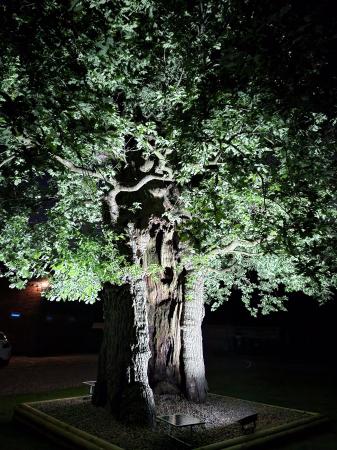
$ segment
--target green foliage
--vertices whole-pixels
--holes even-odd
[[[3,275],[9,278],[12,287],[23,288],[30,278],[49,277],[51,286],[44,294],[51,300],[80,300],[89,303],[93,303],[105,282],[120,284],[125,273],[126,264],[123,257],[118,253],[116,243],[121,237],[108,230],[103,230],[90,235],[82,233],[74,228],[72,220],[70,222],[53,220],[33,225],[28,222],[26,217],[14,216],[7,220],[3,230],[1,243],[0,258],[6,265]]]
[[[110,231],[104,233],[101,239],[92,239],[79,235],[74,248],[74,241],[71,242],[71,247],[64,248],[62,253],[57,256],[57,259],[51,267],[53,275],[51,288],[46,294],[50,300],[81,300],[87,303],[94,303],[100,290],[105,282],[116,284],[122,284],[124,258],[118,254],[116,243],[116,236]]]
[[[242,300],[251,314],[255,316],[259,314],[265,315],[275,311],[286,309],[287,293],[296,292],[302,292],[310,296],[316,297],[322,304],[331,298],[331,287],[337,288],[336,277],[328,280],[325,276],[314,278],[301,273],[296,269],[298,261],[293,257],[286,255],[258,255],[247,258],[238,254],[230,257],[213,260],[208,269],[207,284],[207,302],[211,304],[212,310],[216,308],[229,298],[232,292],[231,287],[240,292]]]
[[[172,207],[163,212],[169,219],[177,221],[190,263],[207,274],[208,297],[215,307],[228,296],[233,286],[241,290],[244,303],[254,314],[283,308],[284,292],[301,290],[322,300],[329,297],[336,283],[336,262],[335,95],[334,72],[323,68],[335,57],[330,43],[333,36],[333,23],[310,2],[301,9],[295,5],[237,0],[182,2],[143,0],[80,0],[68,2],[43,1],[38,4],[15,0],[0,6],[4,24],[1,31],[0,106],[0,260],[6,265],[2,272],[14,286],[21,287],[32,277],[49,275],[52,288],[47,294],[52,299],[94,301],[105,282],[119,283],[127,276],[140,276],[144,273],[128,259],[122,224],[111,227],[105,198],[119,182],[133,187],[144,175],[140,169],[144,161],[153,161],[155,169],[150,173],[164,176],[163,166],[171,172],[175,189]],[[119,201],[128,221],[143,214],[143,199],[150,193],[142,191]],[[220,252],[236,241],[241,244],[229,252]],[[158,276],[158,267],[149,267],[147,272]],[[252,297],[260,300],[251,304]]]

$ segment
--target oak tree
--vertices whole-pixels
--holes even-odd
[[[330,92],[336,92],[335,73],[331,67],[334,26],[311,1],[299,6],[289,1],[277,3],[234,0],[189,2],[142,0],[87,0],[27,2],[13,0],[1,4],[1,81],[0,232],[2,272],[14,287],[23,288],[30,278],[48,276],[51,285],[45,294],[50,300],[104,301],[105,326],[93,402],[106,407],[124,421],[154,423],[155,407],[153,393],[181,393],[193,401],[204,401],[207,393],[201,331],[205,300],[215,308],[229,297],[232,288],[240,289],[245,306],[255,315],[285,308],[287,292],[300,290],[324,302],[331,296],[336,285],[336,249],[335,108]]]

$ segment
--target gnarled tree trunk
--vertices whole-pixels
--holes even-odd
[[[149,367],[149,374],[150,384],[156,393],[179,393],[181,389],[181,369],[180,365],[181,347],[181,325],[183,305],[183,278],[178,267],[179,260],[178,251],[178,242],[175,225],[162,220],[156,219],[150,222],[150,238],[148,247],[144,255],[144,269],[151,264],[157,264],[160,269],[158,276],[147,276],[147,289],[149,313],[149,328],[152,356]]]
[[[170,393],[179,393],[194,401],[201,402],[205,400],[207,389],[204,366],[202,343],[201,325],[204,313],[203,304],[203,280],[200,274],[193,278],[192,283],[186,283],[186,270],[180,266],[178,238],[175,225],[162,219],[152,218],[147,229],[138,229],[133,225],[128,226],[130,242],[134,262],[141,267],[146,275],[136,280],[131,280],[122,287],[108,288],[105,300],[105,316],[104,337],[99,360],[99,371],[93,400],[94,404],[108,407],[118,417],[124,421],[141,422],[153,425],[155,412],[152,388],[157,394]],[[148,270],[154,265],[158,266],[158,274],[150,275]]]
[[[146,424],[153,426],[155,417],[155,408],[153,394],[148,382],[147,370],[150,356],[146,307],[144,293],[145,285],[141,279],[117,288],[111,287],[106,287],[104,297],[104,335],[99,358],[98,374],[93,399],[93,403],[98,406],[103,406],[107,408],[118,418],[124,422]]]
[[[151,356],[149,345],[146,285],[142,276],[131,278],[124,286],[107,289],[104,300],[104,336],[100,354],[98,375],[93,398],[93,403],[98,406],[104,406],[111,410],[115,416],[125,422],[147,424],[153,427],[155,423],[155,407],[153,393],[148,381],[148,363]],[[134,263],[139,264],[143,249],[147,247],[147,235],[129,226],[130,243]]]

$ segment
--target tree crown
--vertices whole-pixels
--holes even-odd
[[[104,282],[121,283],[124,277],[139,273],[122,251],[126,223],[131,220],[141,224],[145,216],[160,215],[177,223],[185,245],[184,258],[207,275],[208,294],[215,307],[228,296],[233,285],[241,290],[244,302],[253,313],[270,311],[283,307],[284,291],[299,290],[326,300],[336,284],[335,249],[336,204],[334,106],[329,92],[336,91],[331,63],[333,26],[310,2],[300,10],[286,1],[282,6],[230,0],[193,3],[123,0],[116,2],[93,0],[62,2],[43,0],[38,4],[14,1],[3,5],[1,95],[0,221],[2,225],[0,259],[5,264],[2,273],[10,279],[13,286],[22,287],[32,277],[49,275],[52,281],[49,298],[94,301]],[[259,305],[252,304],[251,296],[260,291]]]

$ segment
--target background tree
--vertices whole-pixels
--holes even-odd
[[[153,425],[155,393],[181,392],[194,401],[204,401],[207,389],[203,363],[201,327],[204,299],[216,307],[228,297],[233,286],[241,290],[243,301],[254,315],[284,308],[285,292],[301,290],[325,302],[336,284],[335,255],[336,230],[334,102],[329,94],[336,90],[335,73],[331,67],[334,32],[333,23],[311,3],[231,1],[184,2],[79,0],[67,3],[45,0],[34,4],[22,0],[2,4],[1,129],[1,260],[5,265],[3,273],[15,287],[23,287],[31,277],[48,276],[52,285],[46,294],[52,300],[96,301],[99,295],[104,299],[105,330],[93,403],[109,408],[122,420],[135,421],[142,419]]]

